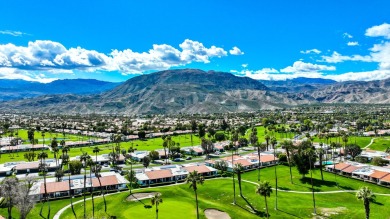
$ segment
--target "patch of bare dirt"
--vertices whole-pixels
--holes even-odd
[[[128,196],[126,200],[129,201],[137,201],[139,200],[151,198],[155,196],[155,194],[161,194],[156,192],[152,192],[150,193],[135,193],[131,195]]]
[[[342,213],[348,210],[347,209],[346,207],[338,207],[336,208],[319,208],[317,209],[319,214],[313,217],[313,219],[323,219],[331,217],[335,215],[339,215],[337,214]]]
[[[231,217],[226,212],[215,209],[206,209],[204,212],[207,219],[231,219]]]

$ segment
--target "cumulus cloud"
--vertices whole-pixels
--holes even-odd
[[[247,65],[249,64],[245,63],[241,65],[243,68],[247,68],[249,66]]]
[[[312,53],[316,54],[320,54],[322,52],[320,50],[316,49],[312,49],[310,50],[300,51],[300,53],[305,54],[314,54]]]
[[[234,46],[230,51],[229,49],[229,53],[232,55],[244,55],[244,51],[243,53],[238,47]]]
[[[371,62],[373,61],[371,56],[367,55],[366,56],[358,55],[354,55],[350,56],[342,55],[339,53],[335,51],[334,51],[331,56],[322,56],[322,60],[319,61],[321,61],[329,63],[338,63],[346,61],[358,61],[367,62]]]
[[[390,74],[390,70],[372,70],[374,71],[356,72],[349,72],[341,74],[335,75],[323,75],[320,77],[339,81],[363,81],[382,80],[388,78]]]
[[[375,26],[372,27],[367,29],[365,34],[366,36],[375,37],[383,37],[387,39],[390,39],[390,24],[384,23],[383,24]]]
[[[345,38],[349,38],[350,39],[354,37],[350,34],[346,32],[344,33],[343,34],[344,39]]]
[[[285,68],[280,70],[280,72],[287,73],[292,73],[301,72],[303,73],[308,72],[327,71],[332,71],[336,70],[336,67],[334,66],[321,65],[319,64],[306,63],[302,61],[295,61],[292,66],[289,66]]]
[[[56,78],[47,78],[43,73],[27,71],[25,70],[21,70],[13,68],[0,68],[0,79],[19,79],[29,81],[34,81],[44,83],[48,83],[58,79]]]
[[[73,70],[92,71],[100,70],[111,71],[120,71],[124,74],[140,73],[151,70],[164,70],[172,67],[185,65],[194,62],[209,63],[211,58],[227,56],[227,51],[220,47],[215,46],[207,47],[200,42],[187,39],[179,45],[179,49],[167,44],[154,44],[150,50],[146,52],[135,52],[130,49],[120,50],[113,49],[111,53],[106,54],[93,50],[88,50],[80,47],[72,48],[67,48],[60,43],[47,40],[38,40],[33,42],[29,42],[27,46],[17,46],[11,43],[0,45],[0,68],[8,68],[27,71],[68,72]]]
[[[351,41],[346,44],[349,46],[359,46],[359,43],[356,41]]]
[[[4,30],[0,30],[0,34],[7,35],[16,36],[16,37],[24,35],[29,35],[20,31]]]

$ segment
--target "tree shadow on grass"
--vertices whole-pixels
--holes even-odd
[[[380,202],[377,202],[376,200],[371,203],[373,203],[377,205],[383,206],[384,204]]]
[[[321,186],[333,187],[337,185],[336,182],[332,181],[325,181],[325,180],[323,181],[319,179],[313,179],[313,185],[316,187],[323,187]],[[304,177],[306,178],[301,178],[300,181],[302,184],[310,184],[311,186],[311,181],[310,177]]]
[[[338,187],[344,190],[354,190],[352,187],[348,186],[342,186],[338,185],[340,186]]]
[[[287,187],[278,187],[278,189],[286,191],[290,191],[291,189]]]
[[[243,196],[240,197],[247,203],[247,204],[252,210],[253,212],[251,213],[256,212],[254,213],[258,212],[247,199]]]

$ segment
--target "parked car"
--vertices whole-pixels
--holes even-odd
[[[182,158],[176,158],[172,161],[179,162],[181,162],[186,161]]]
[[[192,157],[190,156],[185,159],[187,160],[192,160]]]

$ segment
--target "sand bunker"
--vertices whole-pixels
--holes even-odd
[[[207,219],[231,219],[231,217],[226,212],[215,209],[206,209],[204,212]]]
[[[151,198],[155,196],[155,194],[161,194],[156,192],[152,192],[150,193],[135,193],[129,196],[128,196],[126,200],[129,201],[137,201],[139,200]]]

